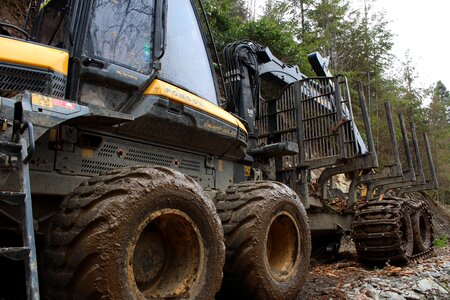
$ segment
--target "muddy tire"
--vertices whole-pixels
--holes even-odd
[[[49,232],[46,237],[45,264],[44,276],[45,282],[44,290],[48,299],[133,299],[166,298],[212,299],[220,287],[225,254],[222,229],[213,202],[195,181],[178,172],[165,168],[133,168],[118,170],[105,175],[93,178],[78,188],[63,202],[62,209],[52,220]]]
[[[352,237],[354,241],[358,256],[364,263],[371,265],[383,265],[387,262],[397,265],[404,265],[408,263],[412,257],[413,253],[413,232],[411,218],[411,210],[407,202],[399,199],[386,199],[379,201],[370,201],[357,206],[355,216],[353,227]]]
[[[310,258],[311,246],[310,230],[306,212],[297,195],[288,187],[280,183],[265,181],[259,182],[248,182],[232,185],[225,191],[220,192],[215,198],[216,206],[224,229],[226,245],[226,263],[224,269],[224,281],[219,295],[223,299],[294,299],[302,288],[307,276]]]
[[[433,229],[430,210],[427,204],[421,201],[418,208],[411,218],[412,222],[412,226],[414,238],[414,253],[417,254],[434,250],[433,249]]]

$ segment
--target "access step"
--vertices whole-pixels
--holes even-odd
[[[22,145],[17,143],[5,141],[0,141],[0,152],[5,154],[9,156],[17,156],[21,154],[22,146]]]
[[[28,258],[30,252],[30,248],[26,247],[2,247],[4,248],[0,248],[0,257],[5,257],[9,259],[18,261],[19,260],[24,260]]]
[[[295,155],[299,153],[299,148],[297,143],[289,142],[279,142],[281,143],[276,143],[262,146],[262,147],[252,150],[250,153],[251,156],[261,158],[265,158],[278,157],[290,155]]]
[[[22,204],[26,196],[27,195],[23,192],[16,192],[4,191],[0,191],[0,201],[6,202],[7,203],[11,205],[17,205]]]

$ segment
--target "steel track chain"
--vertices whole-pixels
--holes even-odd
[[[381,200],[374,200],[358,204],[355,211],[355,217],[352,235],[357,251],[359,257],[364,261],[376,264],[383,264],[387,262],[403,264],[418,262],[433,255],[433,246],[423,252],[415,253],[405,245],[404,231],[405,224],[402,223],[402,218],[408,214],[410,218],[419,211],[425,212],[430,225],[432,217],[430,212],[426,208],[426,204],[423,200],[418,199],[391,197],[387,197]],[[433,231],[431,227],[431,238],[433,241]]]
[[[411,202],[409,198],[406,202],[410,207],[411,213],[412,215],[420,211],[424,212],[429,221],[431,234],[431,240],[432,242],[430,248],[425,251],[417,253],[414,253],[409,259],[410,263],[411,262],[419,263],[421,260],[426,259],[434,255],[434,235],[432,219],[432,215],[429,209],[426,209],[427,205],[427,204],[424,200],[418,199],[413,199],[415,200]]]

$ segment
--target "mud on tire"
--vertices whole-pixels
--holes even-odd
[[[45,268],[43,275],[45,281],[44,292],[49,299],[122,299],[171,298],[212,299],[219,288],[221,283],[225,251],[220,223],[212,201],[195,181],[178,172],[165,168],[132,168],[118,170],[105,175],[93,178],[78,188],[63,203],[61,211],[53,217],[52,224],[46,239],[47,245],[44,252]]]
[[[220,192],[215,198],[216,206],[223,225],[226,241],[226,264],[224,270],[224,280],[219,296],[224,299],[294,299],[301,289],[306,280],[310,259],[311,245],[310,230],[305,210],[298,197],[291,189],[280,183],[265,181],[259,182],[248,182],[232,185],[225,191]]]
[[[426,202],[421,201],[416,205],[418,206],[415,211],[411,217],[413,233],[414,237],[414,254],[419,254],[421,253],[433,251],[434,246],[433,227],[431,217],[431,212]]]
[[[383,265],[387,262],[398,265],[403,265],[408,263],[413,253],[413,232],[411,218],[411,211],[409,205],[404,200],[391,198],[393,199],[384,198],[384,200],[376,201],[371,201],[357,205],[352,235],[359,258],[364,262],[371,265]]]

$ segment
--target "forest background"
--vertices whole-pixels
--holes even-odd
[[[400,126],[396,115],[401,112],[407,122],[412,121],[416,124],[426,175],[430,176],[427,159],[425,155],[422,132],[427,131],[440,187],[438,191],[432,192],[435,199],[450,205],[450,93],[442,81],[438,81],[429,86],[418,86],[417,81],[418,75],[414,62],[407,51],[403,57],[394,57],[392,51],[394,44],[394,37],[385,13],[374,10],[373,1],[367,0],[362,9],[354,9],[347,0],[281,0],[267,1],[262,10],[255,13],[255,0],[204,0],[214,38],[218,49],[233,41],[248,39],[269,47],[276,56],[286,63],[298,65],[304,74],[314,76],[307,60],[307,54],[318,51],[331,62],[329,66],[333,74],[344,74],[351,84],[353,105],[357,106],[356,82],[362,81],[371,120],[376,149],[382,164],[391,164],[392,160],[388,129],[384,109],[384,102],[389,101],[392,107],[398,144],[401,145]],[[394,59],[402,61],[399,68],[393,63]],[[360,116],[356,115],[356,119],[361,122]],[[361,123],[358,128],[363,128]]]
[[[440,80],[430,86],[418,86],[417,82],[418,74],[414,62],[408,53],[401,57],[394,57],[392,51],[394,44],[394,37],[385,14],[373,8],[373,0],[366,0],[362,9],[353,9],[348,0],[277,0],[267,1],[261,11],[255,12],[255,0],[203,0],[217,49],[222,49],[226,44],[234,41],[248,39],[269,47],[274,54],[285,63],[297,65],[305,75],[314,75],[307,61],[307,54],[316,51],[329,58],[332,74],[342,74],[348,77],[353,97],[353,106],[357,105],[356,81],[362,81],[371,120],[376,148],[381,164],[388,164],[392,162],[388,130],[384,110],[384,102],[390,101],[395,116],[402,112],[406,121],[414,121],[418,132],[428,131],[428,133],[440,187],[438,191],[431,192],[435,199],[450,205],[450,92]],[[3,5],[0,16],[3,21],[21,25],[25,17],[29,1],[17,0],[2,0]],[[427,176],[430,177],[421,134],[418,135]],[[397,118],[395,119],[398,143],[401,146],[401,135]],[[399,67],[392,63],[395,59],[402,61]],[[361,117],[356,114],[355,119],[361,122]]]

